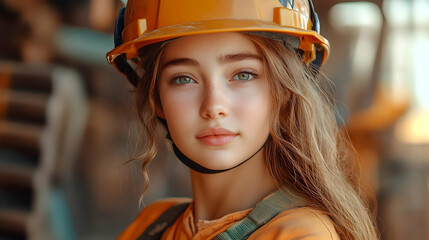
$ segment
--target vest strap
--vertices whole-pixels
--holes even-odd
[[[246,217],[230,226],[226,231],[217,235],[213,240],[231,240],[246,239],[254,232],[274,218],[280,213],[286,210],[305,206],[305,203],[298,197],[284,190],[278,190],[266,199],[256,205],[255,207]],[[161,239],[162,235],[168,227],[170,227],[188,207],[190,203],[181,203],[172,206],[159,216],[144,232],[137,240],[157,240]]]
[[[226,231],[221,233],[216,236],[213,240],[229,240],[246,239],[254,232],[265,224],[271,220],[281,212],[290,209],[304,206],[304,202],[300,199],[293,195],[289,193],[284,191],[278,190],[269,197],[263,201],[257,204],[253,210],[243,219],[230,226]]]
[[[152,224],[148,226],[141,236],[137,239],[140,240],[159,240],[166,229],[174,223],[179,217],[188,207],[190,203],[186,203],[182,203],[174,205],[168,209],[157,218]]]

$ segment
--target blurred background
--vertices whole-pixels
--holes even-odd
[[[116,0],[0,0],[0,239],[114,239],[135,217],[141,208],[138,202],[144,187],[140,161],[125,162],[138,154],[144,139],[140,138],[133,105],[133,89],[123,76],[105,61],[105,53],[113,48],[113,30],[115,19],[123,2]],[[312,0],[321,20],[322,34],[331,42],[331,55],[323,70],[336,86],[334,90],[337,101],[338,123],[347,130],[360,157],[360,166],[355,168],[361,175],[360,183],[368,193],[374,192],[378,202],[378,221],[383,240],[429,240],[429,79],[428,75],[429,43],[429,0],[372,0],[368,1],[336,0]],[[166,146],[162,146],[161,154],[150,166],[151,185],[143,203],[148,204],[160,198],[170,196],[191,196],[187,169],[172,157]]]

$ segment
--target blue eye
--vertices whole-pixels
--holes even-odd
[[[235,80],[246,81],[250,80],[254,78],[254,74],[247,72],[241,72],[237,74],[233,77]]]
[[[181,76],[174,78],[173,81],[175,84],[181,85],[195,82],[192,78],[185,76]]]

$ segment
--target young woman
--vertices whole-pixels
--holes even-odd
[[[158,147],[157,126],[161,123],[165,128],[176,156],[190,168],[194,196],[192,201],[181,199],[167,199],[147,206],[130,226],[121,234],[120,239],[359,239],[366,240],[377,239],[375,227],[364,203],[348,180],[343,167],[347,167],[344,141],[334,119],[332,103],[323,89],[323,81],[317,78],[318,67],[327,57],[329,44],[318,32],[318,22],[311,1],[243,0],[213,1],[187,0],[180,1],[130,0],[118,19],[115,42],[117,47],[108,54],[108,58],[136,87],[136,103],[140,118],[147,135],[147,142],[143,150],[143,170],[156,155]]]

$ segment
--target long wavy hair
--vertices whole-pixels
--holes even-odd
[[[337,124],[333,113],[334,107],[332,98],[326,90],[327,82],[326,78],[318,78],[306,64],[302,63],[299,53],[286,47],[283,43],[256,35],[243,33],[253,42],[263,59],[266,74],[269,81],[273,106],[273,110],[271,118],[270,135],[266,146],[265,157],[267,166],[278,186],[283,189],[291,189],[298,193],[306,201],[307,206],[320,210],[330,216],[334,222],[341,239],[360,240],[369,240],[378,239],[374,218],[368,209],[368,205],[359,194],[357,183],[351,180],[349,170],[350,159],[347,153],[347,141]],[[160,142],[158,127],[159,123],[155,110],[156,105],[160,103],[157,87],[157,80],[163,48],[152,48],[153,61],[145,67],[146,71],[136,89],[136,109],[146,135],[145,144],[139,157],[143,160],[142,169],[146,182],[146,191],[149,184],[147,166],[156,156]]]

